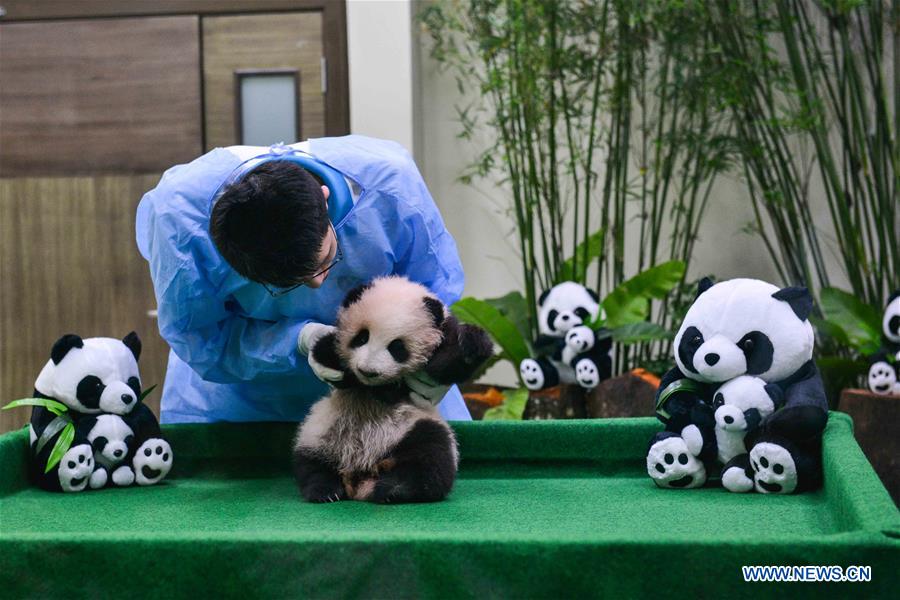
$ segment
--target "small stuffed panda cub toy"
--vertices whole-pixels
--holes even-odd
[[[900,384],[896,366],[900,363],[900,290],[892,294],[885,309],[882,324],[883,341],[881,350],[870,358],[870,366],[868,374],[868,388],[874,393],[881,395],[895,394],[900,396]]]
[[[893,355],[895,360],[900,361],[900,289],[891,295],[886,306],[883,317],[883,322],[884,352]]]
[[[780,388],[768,384],[758,377],[743,375],[729,381],[719,387],[714,396],[714,403],[716,427],[715,431],[718,456],[718,460],[723,464],[746,452],[744,441],[746,434],[756,428],[764,418],[772,414],[781,403],[782,399]]]
[[[40,487],[53,491],[75,492],[112,485],[119,486],[156,484],[169,473],[173,457],[169,444],[162,438],[158,422],[149,408],[140,401],[141,385],[137,362],[141,351],[141,341],[132,331],[122,340],[107,338],[82,338],[73,334],[63,335],[53,346],[50,358],[36,379],[34,397],[59,401],[69,409],[59,417],[45,407],[37,406],[33,409],[29,426],[31,455],[30,474],[32,481]],[[67,422],[70,418],[75,427],[75,435],[71,445],[58,464],[47,473],[45,467],[56,442]]]
[[[458,455],[454,434],[434,405],[415,400],[404,378],[423,371],[438,384],[450,385],[468,380],[493,353],[492,341],[482,329],[459,322],[427,288],[401,277],[384,277],[350,291],[337,314],[336,330],[320,338],[311,349],[313,358],[323,365],[344,373],[331,395],[316,403],[298,430],[293,457],[295,475],[302,496],[313,503],[352,499],[381,503],[426,502],[442,500],[451,490],[456,474]]]
[[[596,334],[601,330],[593,330],[584,324],[597,318],[601,309],[596,293],[575,282],[563,282],[546,291],[540,296],[538,305],[539,337],[532,345],[537,357],[523,360],[520,364],[520,375],[525,387],[531,390],[540,390],[561,384],[577,384],[586,389],[592,389],[611,375],[611,360],[609,356],[612,340],[608,337],[598,339]]]

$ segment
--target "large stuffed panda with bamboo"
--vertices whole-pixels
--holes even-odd
[[[295,476],[302,496],[312,502],[360,500],[378,503],[426,502],[442,500],[450,491],[455,480],[458,458],[455,436],[434,405],[421,399],[408,386],[407,377],[423,372],[436,382],[447,386],[468,380],[493,353],[493,343],[484,331],[472,325],[461,324],[427,288],[402,277],[384,277],[349,291],[338,313],[335,331],[322,336],[311,349],[314,360],[343,374],[330,395],[316,403],[298,430],[293,456]]]
[[[714,284],[708,280],[701,281],[696,300],[689,309],[674,341],[676,367],[663,376],[657,397],[657,413],[666,428],[651,440],[646,461],[648,474],[658,486],[668,488],[695,488],[703,485],[722,459],[722,485],[733,492],[789,493],[812,489],[821,483],[821,437],[829,415],[822,379],[812,358],[814,335],[808,319],[813,304],[808,289],[791,287],[782,289],[759,280],[737,279]],[[735,424],[739,439],[721,436],[726,424]]]
[[[30,478],[38,486],[51,491],[75,492],[109,486],[150,485],[160,482],[168,473],[173,463],[172,447],[162,438],[157,419],[149,408],[141,402],[141,382],[137,362],[141,352],[141,343],[136,333],[132,332],[120,340],[111,338],[83,338],[73,334],[64,335],[55,342],[47,362],[36,379],[34,398],[49,401],[33,408],[29,426],[31,454],[29,464]],[[55,448],[65,451],[57,463],[47,468]],[[73,434],[67,448],[59,441],[70,428]]]

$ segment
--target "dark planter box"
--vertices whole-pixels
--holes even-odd
[[[860,446],[891,495],[895,503],[900,505],[900,396],[878,395],[862,389],[844,389],[840,399],[840,410],[850,415],[853,419],[855,436]]]

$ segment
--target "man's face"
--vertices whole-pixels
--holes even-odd
[[[338,249],[338,244],[333,227],[329,227],[321,246],[319,252],[316,272],[320,271],[327,268],[331,264],[335,257]],[[319,288],[328,276],[330,270],[319,274],[310,279],[306,280],[305,285],[311,288]],[[326,186],[322,186],[322,191],[327,205],[330,192]]]

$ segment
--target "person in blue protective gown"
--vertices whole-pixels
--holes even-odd
[[[380,275],[399,274],[425,285],[448,305],[459,299],[463,286],[463,273],[456,247],[410,155],[397,143],[358,136],[316,139],[290,146],[217,148],[190,163],[168,169],[156,187],[144,195],[137,209],[136,234],[139,251],[148,261],[156,295],[159,331],[171,347],[161,404],[161,422],[262,421],[300,421],[313,403],[329,392],[326,382],[337,374],[310,360],[308,350],[329,329],[347,291]],[[447,419],[470,419],[458,389],[438,387],[423,374],[408,380],[419,401],[440,402],[439,410]]]

